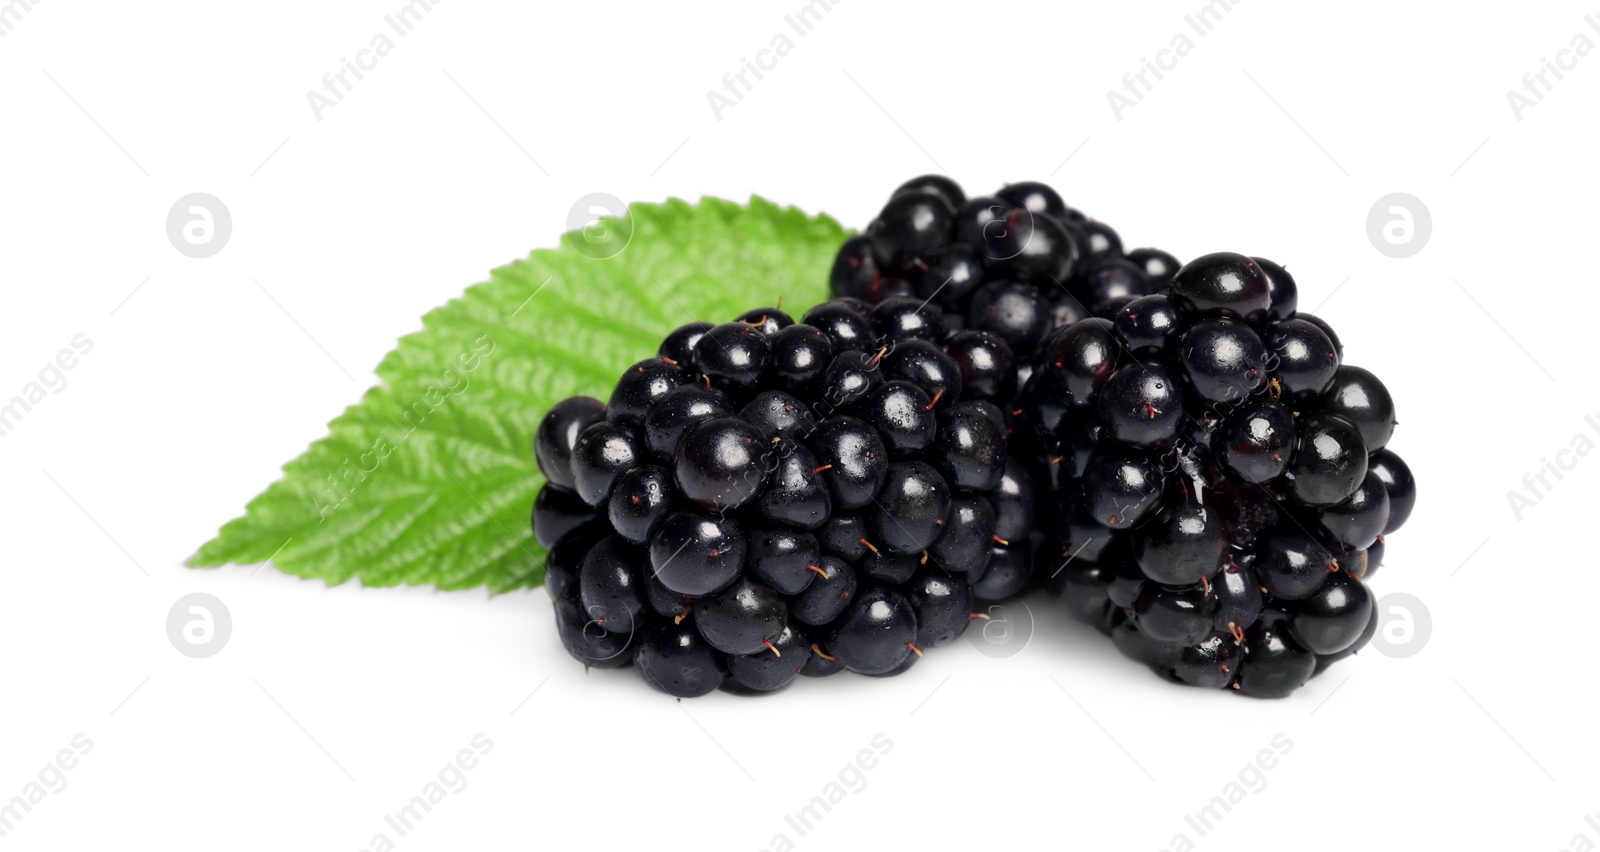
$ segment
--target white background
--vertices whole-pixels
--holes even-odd
[[[1583,2],[1482,6],[1242,2],[1203,38],[1183,21],[1203,3],[839,4],[733,108],[715,117],[705,94],[772,40],[801,1],[626,4],[441,3],[319,122],[305,96],[380,31],[402,0],[276,4],[50,2],[19,14],[0,43],[0,398],[10,399],[80,332],[95,346],[0,444],[5,560],[0,606],[0,801],[20,793],[79,732],[94,746],[3,840],[10,848],[363,849],[382,831],[403,850],[527,847],[763,849],[781,832],[799,848],[1169,848],[1180,832],[1198,849],[1393,847],[1398,832],[1435,847],[1556,849],[1600,839],[1592,703],[1595,487],[1600,461],[1583,458],[1518,519],[1505,496],[1572,442],[1600,406],[1594,371],[1595,110],[1600,59],[1588,55],[1518,120],[1504,94],[1589,27]],[[903,178],[943,170],[978,194],[1009,180],[1043,179],[1136,245],[1156,244],[1184,257],[1226,248],[1278,258],[1298,276],[1302,302],[1340,330],[1349,361],[1376,369],[1400,403],[1396,448],[1421,480],[1421,504],[1373,581],[1375,592],[1414,594],[1432,615],[1431,637],[1408,659],[1363,652],[1282,702],[1170,687],[1030,598],[1036,628],[1023,652],[997,661],[958,641],[896,680],[837,676],[758,701],[721,694],[681,704],[649,690],[630,672],[586,672],[561,652],[543,589],[508,595],[326,586],[250,566],[198,572],[179,565],[373,382],[372,368],[424,312],[528,249],[554,244],[576,199],[596,191],[635,201],[758,194],[861,226]],[[210,260],[180,256],[163,232],[169,206],[197,190],[220,197],[233,213],[232,241]],[[217,595],[233,614],[231,643],[209,660],[178,655],[163,632],[169,607],[197,590]],[[1392,191],[1414,194],[1432,211],[1432,240],[1409,260],[1384,257],[1365,234],[1369,208]],[[481,731],[494,745],[454,791],[403,839],[384,823]],[[785,823],[881,733],[894,745],[807,837]],[[1281,733],[1293,747],[1207,836],[1185,823]],[[1136,107],[1114,116],[1105,95],[1182,30],[1196,45]]]

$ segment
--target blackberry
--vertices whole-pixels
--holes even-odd
[[[959,399],[992,401],[1006,412],[1029,406],[1028,379],[1062,327],[1092,317],[1111,319],[1132,302],[1164,292],[1181,265],[1173,255],[1151,247],[1126,253],[1116,230],[1071,208],[1052,187],[1031,181],[1008,184],[989,195],[969,196],[949,178],[934,175],[915,178],[896,189],[864,235],[850,239],[840,248],[830,280],[836,298],[863,300],[876,328],[866,333],[838,307],[802,319],[832,337],[836,349],[855,348],[874,354],[882,347],[862,344],[867,334],[875,333],[891,345],[881,364],[885,376],[921,386],[941,411]],[[1092,391],[1109,378],[1116,342],[1108,323],[1101,339],[1076,339],[1053,349],[1059,361],[1076,355],[1088,377],[1070,382],[1081,393],[1064,399],[1070,405],[1093,406]],[[915,306],[938,306],[944,310],[943,332],[915,333],[893,324],[903,322],[913,301],[899,298],[907,281],[916,295]],[[1128,320],[1148,338],[1139,346],[1158,350],[1175,325],[1175,310],[1165,306]],[[1037,470],[1057,452],[1035,440],[1036,419],[1017,436],[1010,450]],[[905,337],[918,337],[930,345],[905,345]]]
[[[959,198],[935,180],[897,199],[906,219],[883,218],[875,240],[848,245],[835,271],[835,285],[872,302],[840,297],[806,311],[799,322],[777,308],[758,308],[722,325],[692,324],[674,331],[655,357],[631,366],[604,403],[582,397],[553,406],[535,437],[535,454],[548,480],[533,502],[535,536],[551,551],[545,574],[557,603],[558,634],[571,655],[593,668],[634,664],[649,685],[681,698],[712,692],[770,693],[802,676],[826,676],[846,669],[875,676],[901,674],[926,650],[955,641],[973,619],[973,600],[999,600],[1021,593],[1031,577],[1035,487],[1026,462],[1012,453],[1019,364],[1004,339],[990,332],[954,330],[939,301],[883,296],[885,264],[919,250],[944,251],[947,239],[924,231],[921,216],[931,210],[948,233]]]
[[[1372,372],[1343,363],[1342,345],[1327,323],[1297,311],[1297,285],[1281,265],[1229,252],[1207,255],[1168,272],[1165,258],[1144,250],[1115,261],[1095,258],[1097,242],[1084,255],[1110,278],[1137,268],[1150,291],[1133,297],[1132,286],[1079,291],[1115,306],[1090,305],[1097,314],[1051,331],[1032,363],[1033,372],[1019,394],[1020,418],[1042,505],[1048,507],[1039,547],[1053,566],[1043,582],[1069,617],[1108,630],[1117,648],[1173,682],[1281,698],[1333,662],[1355,653],[1376,630],[1372,596],[1366,586],[1386,548],[1385,538],[1409,518],[1416,494],[1412,472],[1388,447],[1396,419],[1393,398]],[[1086,236],[1100,233],[1107,254],[1115,254],[1112,236],[1088,223],[1070,223]]]

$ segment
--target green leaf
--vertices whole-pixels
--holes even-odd
[[[694,203],[632,204],[626,215],[563,236],[561,248],[536,251],[424,316],[422,330],[402,338],[376,369],[381,383],[329,424],[329,434],[284,466],[284,473],[188,561],[194,568],[270,561],[282,571],[335,584],[355,578],[367,585],[432,584],[444,590],[484,586],[498,592],[542,582],[544,553],[533,539],[529,521],[532,501],[543,481],[532,458],[532,435],[545,410],[562,399],[579,393],[607,399],[617,376],[633,363],[652,356],[665,334],[689,320],[727,321],[749,309],[779,302],[796,314],[826,298],[828,268],[848,232],[833,220],[752,198],[747,206],[710,198]]]

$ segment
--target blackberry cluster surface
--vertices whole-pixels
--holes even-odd
[[[964,385],[962,370],[945,345],[950,338],[945,314],[935,303],[869,303],[840,297],[812,308],[798,322],[778,308],[759,308],[723,324],[691,323],[669,334],[656,355],[627,369],[606,403],[585,396],[564,400],[546,413],[536,433],[535,456],[547,482],[535,500],[532,522],[537,540],[550,550],[545,577],[564,648],[589,667],[634,666],[649,684],[679,698],[716,691],[771,692],[802,675],[822,677],[846,670],[883,677],[907,671],[927,650],[956,640],[974,617],[975,601],[1004,599],[1021,592],[1030,575],[1035,487],[1024,465],[1007,452],[1014,419],[987,387]]]
[[[1283,267],[1261,258],[1217,252],[1182,265],[1164,291],[1127,302],[1106,316],[1082,320],[1057,330],[1039,356],[1028,405],[1038,443],[1049,454],[1044,501],[1053,566],[1041,576],[1067,613],[1106,632],[1123,653],[1175,682],[1262,697],[1284,697],[1329,665],[1360,650],[1378,629],[1378,613],[1366,584],[1381,564],[1386,538],[1409,518],[1417,493],[1410,469],[1388,446],[1396,422],[1393,399],[1374,374],[1343,361],[1342,344],[1325,321],[1297,310],[1295,281]]]

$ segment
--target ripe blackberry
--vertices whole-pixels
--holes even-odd
[[[534,532],[551,551],[547,572],[563,646],[590,666],[616,667],[632,661],[649,684],[679,698],[724,690],[751,693],[776,692],[800,675],[823,676],[847,669],[879,677],[902,673],[924,650],[953,641],[968,628],[975,599],[1000,600],[1021,592],[1031,576],[1034,485],[1025,462],[1011,454],[1018,365],[1004,340],[986,331],[954,331],[938,302],[873,296],[884,279],[877,248],[899,258],[902,238],[926,241],[915,216],[884,227],[873,247],[855,243],[839,269],[877,268],[865,302],[842,297],[806,311],[800,323],[775,308],[754,309],[729,324],[684,326],[663,344],[658,357],[631,366],[605,405],[584,397],[556,405],[543,419],[534,447],[548,481],[533,502]],[[949,188],[930,180],[895,203],[912,212],[943,207],[950,222]],[[964,396],[963,370],[972,377],[973,397]]]
[[[1357,651],[1375,631],[1369,581],[1391,534],[1410,516],[1417,492],[1411,470],[1387,448],[1395,422],[1394,399],[1372,372],[1343,363],[1342,344],[1324,321],[1298,312],[1296,283],[1279,264],[1231,253],[1210,254],[1170,271],[1153,251],[1130,252],[1126,259],[1095,260],[1096,246],[1114,255],[1113,237],[1089,223],[1068,223],[1076,232],[1104,238],[1084,252],[1091,269],[1075,280],[1096,315],[1050,330],[1035,357],[1016,406],[1026,459],[1038,473],[1044,584],[1070,618],[1108,630],[1117,648],[1175,682],[1268,697],[1284,697],[1328,665]],[[1087,287],[1099,267],[1108,280],[1129,270],[1141,271],[1149,291],[1131,298],[1133,287]]]
[[[835,297],[864,300],[881,337],[888,330],[884,317],[906,311],[902,283],[911,282],[919,304],[944,308],[946,338],[923,335],[928,345],[891,345],[880,366],[887,378],[914,382],[944,411],[958,399],[985,399],[1010,412],[1040,406],[1048,413],[1056,402],[1029,391],[1028,380],[1047,349],[1056,361],[1072,361],[1079,372],[1067,381],[1076,392],[1056,395],[1068,406],[1094,406],[1093,392],[1110,377],[1118,343],[1108,321],[1102,334],[1058,340],[1061,328],[1094,316],[1109,320],[1135,301],[1163,293],[1181,265],[1173,255],[1153,248],[1125,252],[1116,230],[1071,208],[1053,188],[1038,182],[1014,182],[989,195],[970,196],[943,176],[922,176],[900,186],[863,236],[846,241],[838,254],[831,282]],[[1138,347],[1155,355],[1175,331],[1176,313],[1162,297],[1128,320],[1130,333],[1142,333]],[[1037,472],[1059,453],[1059,439],[1039,436],[1041,418],[1025,416],[1009,450]],[[861,343],[866,334],[846,311],[832,307],[826,318],[809,313],[802,321],[819,327],[841,349],[851,346],[876,355],[880,347]],[[1082,459],[1087,446],[1069,446]],[[1054,432],[1053,421],[1041,431]]]

